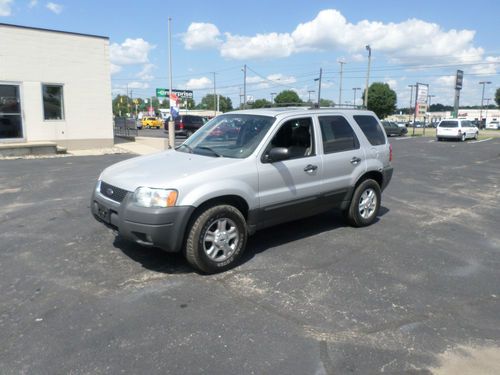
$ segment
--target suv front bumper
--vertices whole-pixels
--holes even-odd
[[[181,206],[165,208],[154,208],[140,207],[134,204],[131,200],[133,193],[128,192],[121,203],[112,200],[104,196],[99,192],[94,189],[91,201],[91,211],[96,220],[104,224],[108,227],[116,231],[124,238],[144,246],[157,247],[170,252],[177,252],[181,250],[184,238],[185,230],[190,217],[195,208],[191,206]]]

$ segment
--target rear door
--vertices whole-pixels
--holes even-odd
[[[365,154],[363,150],[360,146],[360,142],[348,120],[343,115],[319,115],[318,119],[321,132],[323,155],[323,179],[322,192],[326,198],[325,203],[329,202],[337,206],[344,200],[357,179],[366,171]]]

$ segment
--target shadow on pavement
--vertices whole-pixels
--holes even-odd
[[[332,210],[326,213],[303,219],[282,224],[259,231],[248,239],[246,250],[237,265],[240,265],[250,261],[254,256],[271,248],[287,244],[287,243],[306,238],[325,232],[348,226],[342,216],[341,212]],[[144,247],[124,239],[118,235],[113,243],[114,247],[120,250],[134,261],[138,262],[145,268],[152,271],[170,274],[183,274],[197,272],[188,263],[181,252],[177,253],[170,253],[157,248],[152,248]],[[385,207],[380,207],[380,211],[375,223],[390,210]]]

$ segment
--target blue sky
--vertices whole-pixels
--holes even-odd
[[[465,73],[461,105],[481,104],[481,81],[492,81],[486,86],[485,98],[494,98],[494,92],[500,85],[500,47],[497,42],[500,2],[493,0],[478,0],[464,7],[455,1],[311,1],[256,1],[250,2],[218,1],[149,1],[145,2],[56,0],[52,1],[30,0],[0,0],[0,22],[107,36],[110,40],[113,94],[125,93],[127,85],[133,92],[133,97],[147,97],[154,95],[155,87],[168,87],[168,58],[167,19],[172,16],[173,88],[193,89],[196,102],[212,90],[215,71],[217,92],[230,97],[234,105],[238,106],[243,85],[242,66],[247,63],[247,94],[255,99],[262,98],[271,99],[271,93],[294,88],[305,101],[312,89],[317,96],[317,84],[314,80],[323,68],[322,98],[339,101],[340,61],[344,61],[342,102],[353,103],[355,88],[364,88],[367,64],[366,43],[372,46],[372,68],[370,81],[386,82],[397,92],[399,107],[408,106],[410,93],[408,85],[420,82],[429,84],[433,103],[453,104],[455,70],[462,69]],[[356,102],[361,103],[359,90]]]

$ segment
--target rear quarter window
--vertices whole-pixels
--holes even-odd
[[[383,131],[376,118],[372,116],[368,115],[354,115],[354,119],[368,140],[372,145],[381,145],[386,143],[386,139]]]

